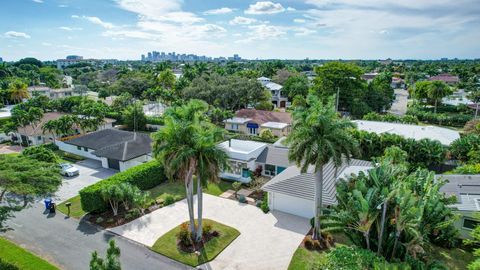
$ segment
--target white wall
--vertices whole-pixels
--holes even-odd
[[[303,217],[310,219],[310,218],[314,217],[314,202],[312,201],[299,198],[278,193],[268,192],[269,207],[270,209],[280,211],[291,214]]]
[[[79,149],[78,151],[77,146],[68,144],[65,143],[60,141],[56,141],[56,145],[59,146],[60,150],[74,154],[81,156],[86,158],[93,159],[101,161],[103,159],[94,155],[91,153],[95,151],[91,149],[88,149],[88,153],[87,151],[84,151],[83,146],[80,151]],[[103,161],[102,164],[103,166]]]
[[[462,239],[470,239],[472,238],[470,234],[471,234],[472,230],[463,227],[464,219],[478,220],[475,216],[476,212],[468,211],[455,211],[455,213],[460,215],[460,218],[455,222],[455,226],[459,231],[459,237]]]
[[[120,161],[120,171],[123,171],[128,169],[129,168],[139,165],[148,161],[152,158],[146,155],[144,155],[127,161]]]

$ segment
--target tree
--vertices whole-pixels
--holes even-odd
[[[315,206],[314,229],[312,237],[315,239],[321,239],[321,235],[320,218],[322,214],[323,200],[322,202],[323,190],[323,168],[328,162],[332,162],[335,167],[341,166],[345,161],[349,161],[352,154],[356,152],[357,143],[347,130],[354,127],[352,123],[345,119],[339,118],[335,110],[332,97],[325,105],[320,99],[313,95],[309,95],[307,99],[307,107],[296,107],[293,116],[293,120],[292,131],[287,138],[287,143],[290,147],[289,155],[289,160],[294,161],[301,169],[302,173],[306,173],[310,166],[314,166],[315,178]]]
[[[117,111],[121,111],[125,109],[130,105],[133,104],[133,96],[129,93],[123,93],[114,99],[111,108],[112,106],[112,110]]]
[[[164,88],[168,89],[172,89],[173,88],[175,84],[176,78],[171,69],[167,69],[162,71],[161,71],[157,78],[158,83]]]
[[[27,85],[21,81],[20,80],[16,80],[9,84],[10,98],[17,103],[21,103],[23,99],[26,99],[30,97],[30,95],[27,89]]]
[[[382,112],[390,107],[393,101],[394,97],[394,91],[390,84],[392,80],[392,76],[389,72],[384,72],[379,74],[369,83],[365,97],[366,102],[369,107],[373,110],[377,112]]]
[[[475,119],[477,119],[480,105],[480,88],[477,83],[474,88],[471,89],[468,95],[468,98],[474,102],[475,104],[476,102],[475,115]]]
[[[142,106],[141,102],[136,102],[135,104],[131,105],[124,110],[122,116],[123,121],[126,126],[127,130],[131,130],[138,131],[146,130],[146,125],[147,123],[146,116],[143,110],[143,106]]]
[[[263,129],[260,133],[260,138],[264,139],[262,140],[266,140],[268,141],[274,139],[275,137],[271,130],[269,129]]]
[[[92,258],[91,258],[89,266],[90,266],[90,270],[121,270],[121,265],[119,259],[121,253],[119,248],[116,245],[114,240],[110,240],[109,242],[109,246],[107,250],[106,258],[104,259],[99,257],[97,251],[92,252]]]
[[[209,181],[217,181],[220,170],[227,165],[227,157],[225,152],[217,146],[218,141],[222,138],[222,131],[213,126],[207,119],[205,115],[208,109],[208,105],[204,102],[196,100],[192,100],[188,103],[180,107],[173,107],[167,110],[165,114],[165,127],[153,135],[154,141],[154,153],[156,158],[164,165],[166,172],[170,179],[178,177],[184,181],[185,186],[190,223],[189,224],[191,234],[195,237],[196,241],[200,241],[202,236],[202,216],[203,210],[202,187],[206,186]],[[194,214],[194,203],[193,196],[194,193],[193,180],[195,173],[197,177],[198,227],[195,229]]]
[[[34,146],[26,148],[22,151],[22,155],[29,158],[44,162],[53,163],[57,163],[59,160],[58,156],[51,150],[42,145],[38,146]]]
[[[452,91],[450,87],[443,82],[441,81],[431,81],[428,90],[427,95],[429,98],[434,100],[434,112],[436,115],[437,109],[437,105],[439,101],[440,101],[440,103],[442,98],[451,94],[452,94]]]
[[[28,202],[39,196],[46,196],[55,192],[59,187],[61,185],[62,179],[59,173],[59,168],[56,167],[56,164],[49,163],[32,159],[22,156],[0,155],[0,175],[2,179],[0,183],[2,189],[2,193],[9,192],[22,197],[24,202],[23,206],[27,206]]]
[[[282,93],[289,97],[291,99],[293,99],[296,95],[306,97],[308,93],[309,86],[309,82],[306,76],[302,75],[296,75],[290,77],[284,82],[283,86]]]
[[[112,210],[113,214],[113,216],[117,216],[119,208],[121,202],[124,201],[125,197],[124,189],[118,185],[108,185],[110,186],[105,186],[101,191],[101,193],[103,200],[109,204]]]

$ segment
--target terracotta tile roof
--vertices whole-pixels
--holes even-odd
[[[459,78],[460,77],[456,76],[446,73],[442,74],[440,74],[432,77],[428,80],[433,81],[437,81],[450,82],[455,83],[459,82]]]
[[[268,122],[275,122],[291,124],[292,122],[292,118],[290,113],[286,112],[277,112],[260,110],[252,109],[242,109],[238,111],[237,111],[235,115],[237,117],[245,118],[249,118],[252,119],[248,122],[254,122],[260,125],[265,123]]]

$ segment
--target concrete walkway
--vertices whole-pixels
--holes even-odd
[[[174,269],[192,269],[188,267],[153,252],[143,246],[125,239],[86,223],[76,220],[66,218],[63,214],[49,215],[45,213],[43,205],[39,203],[35,203],[31,208],[25,209],[20,212],[14,214],[17,216],[8,221],[7,225],[13,229],[4,234],[0,233],[0,236],[5,237],[51,262],[63,269],[69,270],[88,269],[91,257],[91,253],[96,250],[104,257],[110,239],[114,239],[121,250],[121,255],[120,260],[122,265],[122,269],[129,270]]]
[[[408,97],[408,91],[403,89],[396,89],[394,90],[395,96],[395,98],[389,111],[390,113],[395,114],[401,116],[405,115],[407,111]]]
[[[204,194],[204,218],[208,218],[235,228],[241,232],[240,236],[235,240],[214,260],[206,265],[202,265],[202,269],[255,269],[259,270],[274,269],[286,269],[296,249],[309,229],[309,223],[307,219],[279,212],[265,214],[257,207],[218,197]],[[152,246],[159,237],[188,219],[186,200],[183,200],[172,205],[162,208],[129,223],[109,230],[148,246]]]

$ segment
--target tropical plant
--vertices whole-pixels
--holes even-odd
[[[123,115],[122,119],[126,126],[127,130],[139,131],[146,130],[147,119],[143,110],[143,105],[139,102],[137,102],[129,106],[123,111]]]
[[[107,250],[106,258],[104,259],[99,257],[97,251],[94,251],[91,256],[90,265],[89,263],[90,270],[121,270],[121,265],[119,260],[120,254],[120,250],[116,245],[114,240],[110,240],[109,242],[109,246]]]
[[[480,150],[480,135],[474,134],[469,134],[454,141],[451,145],[449,150],[452,157],[466,163],[468,163],[472,160],[474,164],[475,162],[473,154]]]
[[[188,206],[190,231],[197,241],[201,240],[203,204],[202,195],[202,188],[210,181],[216,181],[221,169],[227,166],[227,158],[226,153],[216,145],[222,137],[222,132],[211,124],[207,119],[205,114],[208,109],[208,105],[204,102],[196,100],[192,100],[184,106],[170,108],[165,114],[165,127],[153,135],[154,141],[154,149],[155,157],[164,165],[167,175],[172,179],[176,176],[184,181]],[[193,197],[194,193],[193,180],[195,174],[197,178],[198,224],[197,228],[195,227],[194,216],[194,201]]]
[[[434,113],[436,114],[437,110],[437,106],[439,101],[441,102],[441,99],[446,96],[451,95],[452,91],[448,85],[441,81],[432,81],[429,86],[427,94],[428,97],[434,100]]]
[[[309,95],[307,99],[307,107],[296,107],[293,116],[293,122],[292,131],[287,138],[287,143],[290,147],[288,158],[301,168],[302,174],[308,171],[310,166],[313,166],[315,174],[315,224],[312,238],[317,239],[321,238],[321,229],[320,218],[322,214],[323,200],[323,168],[328,162],[332,162],[335,167],[339,167],[345,162],[349,162],[350,158],[356,151],[357,145],[355,140],[347,130],[355,126],[350,121],[339,118],[336,112],[332,98],[331,97],[325,105],[320,99],[313,95]]]
[[[241,188],[242,183],[237,181],[233,183],[232,182],[232,187],[234,190],[234,195],[236,199],[238,195],[238,192]]]
[[[24,99],[26,99],[30,97],[30,95],[27,89],[27,85],[21,81],[20,80],[16,80],[9,84],[10,98],[17,103],[19,103]]]
[[[22,151],[22,155],[26,157],[40,161],[51,163],[57,163],[59,160],[58,156],[51,150],[47,148],[42,145],[38,146],[34,146],[26,148]]]

